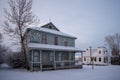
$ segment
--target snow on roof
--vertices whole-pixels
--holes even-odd
[[[76,39],[76,37],[62,32],[50,29],[38,27],[31,27],[31,29],[39,30],[40,31],[47,32],[53,34],[61,35],[62,36],[71,37]]]
[[[71,51],[81,52],[83,51],[75,47],[62,46],[56,45],[43,44],[33,43],[28,43],[28,47],[31,48],[41,49],[50,50],[58,50]]]

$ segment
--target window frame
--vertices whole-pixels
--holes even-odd
[[[99,62],[101,62],[102,61],[100,56],[99,58]]]
[[[55,36],[54,39],[54,45],[58,45],[58,36]]]
[[[64,39],[64,46],[68,46],[68,39]]]
[[[101,54],[101,50],[99,50],[99,54]]]
[[[41,43],[43,44],[47,44],[47,35],[46,34],[42,34],[42,39]]]
[[[84,57],[84,61],[86,61],[86,57]]]

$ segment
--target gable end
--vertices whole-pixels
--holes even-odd
[[[40,27],[44,28],[53,29],[51,30],[61,31],[51,22],[47,24],[46,24]]]

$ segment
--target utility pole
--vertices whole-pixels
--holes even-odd
[[[90,45],[90,65],[92,65],[92,69],[94,69],[94,57],[92,57],[92,47]]]
[[[90,47],[90,66],[92,63],[92,49],[91,51],[92,47],[90,45],[89,49]]]
[[[120,41],[118,44],[118,52],[119,62],[119,66],[120,64]]]
[[[83,66],[83,52],[81,52],[81,62]]]
[[[94,57],[92,57],[92,69],[94,69]]]

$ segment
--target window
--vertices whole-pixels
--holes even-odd
[[[104,63],[107,63],[108,61],[108,57],[106,57],[108,56],[104,57]]]
[[[35,62],[39,61],[39,56],[40,56],[38,52],[36,51],[34,51],[33,57],[34,55],[34,60],[33,61]]]
[[[59,55],[58,60],[61,61],[61,55],[63,54],[59,53],[58,57]]]
[[[58,37],[56,35],[54,39],[54,44],[57,45],[58,45]]]
[[[63,52],[62,55],[61,60],[69,60],[69,58],[68,55],[70,55],[65,52]]]
[[[75,58],[75,54],[73,53],[71,53],[71,60],[74,60]]]
[[[106,58],[104,56],[104,63],[106,63]]]
[[[53,53],[51,51],[50,56],[50,61],[53,61]]]
[[[91,57],[91,61],[94,61],[95,58],[93,57]]]
[[[34,57],[37,57],[38,55],[38,53],[36,52],[34,52]]]
[[[64,39],[64,46],[68,46],[68,40],[66,39]]]
[[[99,56],[99,62],[101,62],[101,58]]]
[[[101,54],[101,51],[99,51],[99,54]]]
[[[67,54],[67,52],[63,55],[65,55],[65,60],[69,60],[69,54]]]
[[[43,34],[42,35],[42,42],[43,44],[47,44],[47,35]]]
[[[84,56],[84,61],[86,61],[86,58]]]
[[[94,61],[96,61],[96,57],[94,57]]]
[[[52,26],[49,26],[49,29],[52,29]]]

